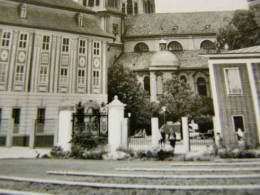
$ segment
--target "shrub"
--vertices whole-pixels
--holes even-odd
[[[247,150],[238,150],[240,149],[227,150],[223,149],[223,150],[218,151],[218,155],[222,158],[256,158],[256,153],[255,151]]]
[[[64,151],[63,150],[60,146],[54,146],[51,151],[50,154],[52,157],[59,158],[69,158],[70,156],[70,152],[66,152]]]
[[[170,150],[166,151],[168,150],[159,149],[161,150],[147,151],[140,151],[136,152],[136,153],[135,157],[140,159],[149,160],[147,159],[154,160],[166,160],[174,156],[174,152]]]

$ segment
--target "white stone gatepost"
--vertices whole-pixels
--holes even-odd
[[[152,133],[152,147],[154,148],[158,148],[160,144],[159,143],[160,137],[161,137],[159,129],[159,119],[157,118],[153,118],[151,119]]]
[[[59,113],[59,126],[57,134],[57,144],[55,144],[63,149],[63,151],[71,151],[71,142],[70,144],[72,137],[72,124],[73,114],[73,110],[74,109],[66,107],[68,108],[62,108]]]
[[[118,96],[115,96],[113,101],[109,104],[108,109],[109,107],[108,116],[108,142],[109,148],[111,152],[114,152],[121,147],[127,147],[127,138],[128,134],[127,130],[124,130],[123,126],[126,126],[123,124],[127,124],[127,123],[124,118],[124,112],[125,104],[124,104],[118,100]],[[126,137],[126,141],[125,139]]]
[[[188,153],[190,150],[190,145],[189,134],[188,121],[188,117],[182,117],[182,125],[183,139],[184,153]]]

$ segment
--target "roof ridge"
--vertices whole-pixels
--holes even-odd
[[[90,13],[94,14],[95,12],[90,9],[83,6],[78,3],[77,3],[72,0],[7,0],[10,1],[14,1],[20,3],[24,3],[41,6],[54,8],[58,9],[62,9],[72,11],[78,11],[83,12]]]

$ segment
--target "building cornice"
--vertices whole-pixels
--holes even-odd
[[[11,23],[5,22],[0,22],[0,25],[6,25],[15,27],[15,26],[27,28],[33,29],[44,30],[54,31],[64,33],[69,33],[83,35],[89,36],[100,37],[109,39],[113,39],[113,36],[107,35],[101,35],[93,33],[87,33],[79,32],[67,29],[68,30],[62,30],[53,28],[45,27],[40,27],[32,25],[16,24],[15,25]]]

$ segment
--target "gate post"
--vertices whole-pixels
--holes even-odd
[[[187,153],[190,151],[190,145],[189,134],[188,121],[188,117],[182,117],[182,124],[183,138],[184,152]]]
[[[71,151],[71,142],[70,144],[72,137],[72,117],[73,113],[72,109],[67,109],[69,108],[60,110],[59,115],[59,126],[57,136],[57,146],[59,146],[65,151]]]
[[[115,152],[116,150],[122,146],[123,146],[128,143],[123,143],[123,139],[121,138],[128,136],[127,133],[128,135],[127,131],[123,131],[124,111],[125,104],[124,104],[118,100],[118,96],[115,96],[113,101],[109,104],[108,119],[108,142],[111,152]],[[125,134],[126,132],[126,135],[122,135]]]
[[[159,119],[157,118],[153,118],[151,119],[152,133],[152,146],[153,148],[157,148],[159,145],[160,135],[161,137],[159,129]]]

